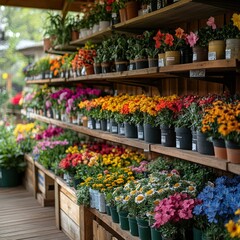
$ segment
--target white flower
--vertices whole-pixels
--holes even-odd
[[[136,196],[135,199],[135,203],[139,203],[138,204],[144,201],[145,200],[145,196],[142,194],[140,194]]]

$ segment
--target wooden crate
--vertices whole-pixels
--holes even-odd
[[[68,186],[66,184],[61,178],[57,177],[55,180],[55,204],[56,226],[64,232],[70,239],[75,240],[93,240],[92,223],[94,216],[88,212],[84,206],[79,206],[77,203],[76,191]]]
[[[118,239],[114,237],[113,236],[110,232],[109,232],[102,226],[97,222],[97,221],[93,220],[93,240],[109,240]]]
[[[43,206],[53,206],[55,202],[54,183],[54,179],[53,179],[46,174],[46,173],[39,169],[37,169],[37,199],[39,203]]]

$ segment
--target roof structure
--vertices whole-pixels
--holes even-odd
[[[84,12],[94,4],[94,0],[0,0],[0,5],[2,5],[12,7],[19,7],[34,8],[43,9],[54,10],[58,10],[62,11],[64,17],[66,15],[68,11]]]

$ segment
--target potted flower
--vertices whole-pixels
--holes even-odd
[[[171,33],[164,33],[164,34],[159,31],[158,32],[154,38],[154,39],[156,42],[156,47],[160,49],[161,45],[165,52],[165,62],[166,66],[170,65],[179,64],[180,62],[180,49],[181,47],[186,45],[186,35],[184,32],[184,30],[179,27],[175,30],[175,34]]]
[[[152,32],[148,31],[145,31],[146,36],[149,38],[149,43],[146,49],[146,50],[148,57],[148,63],[149,67],[157,67],[158,65],[158,58],[159,48],[157,48],[155,42],[153,41],[154,39],[153,34],[154,34],[153,30]]]
[[[70,15],[67,19],[66,25],[71,29],[71,40],[74,41],[78,39],[79,38],[80,24],[80,19],[81,21],[79,14],[75,15],[74,17],[74,15]]]
[[[115,40],[115,42],[112,54],[112,58],[114,59],[115,63],[116,71],[118,72],[125,71],[127,70],[128,62],[126,59],[126,49],[128,48],[127,39],[126,35],[122,34],[116,34],[118,35],[114,36]]]
[[[6,128],[5,126],[1,126],[0,129],[0,136],[1,140],[0,149],[0,171],[1,175],[0,182],[0,187],[13,187],[18,185],[21,184],[21,177],[22,177],[21,173],[24,171],[26,164],[24,161],[23,151],[22,153],[21,147],[13,133],[13,129],[11,128]]]
[[[160,125],[161,131],[161,143],[163,146],[174,147],[176,146],[176,135],[174,131],[174,120],[175,122],[177,116],[178,110],[179,97],[175,95],[170,95],[172,96],[164,97],[160,98],[155,108],[157,113],[156,118],[156,122],[159,127]]]
[[[232,58],[236,59],[240,59],[239,51],[240,47],[240,30],[239,17],[240,15],[236,13],[235,12],[232,16],[231,21],[227,24],[223,26],[223,35],[225,36],[226,42],[225,58],[228,59],[232,59]]]

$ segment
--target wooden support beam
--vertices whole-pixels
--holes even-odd
[[[63,5],[62,12],[63,19],[65,19],[66,16],[69,10],[71,5],[74,0],[65,0]]]

